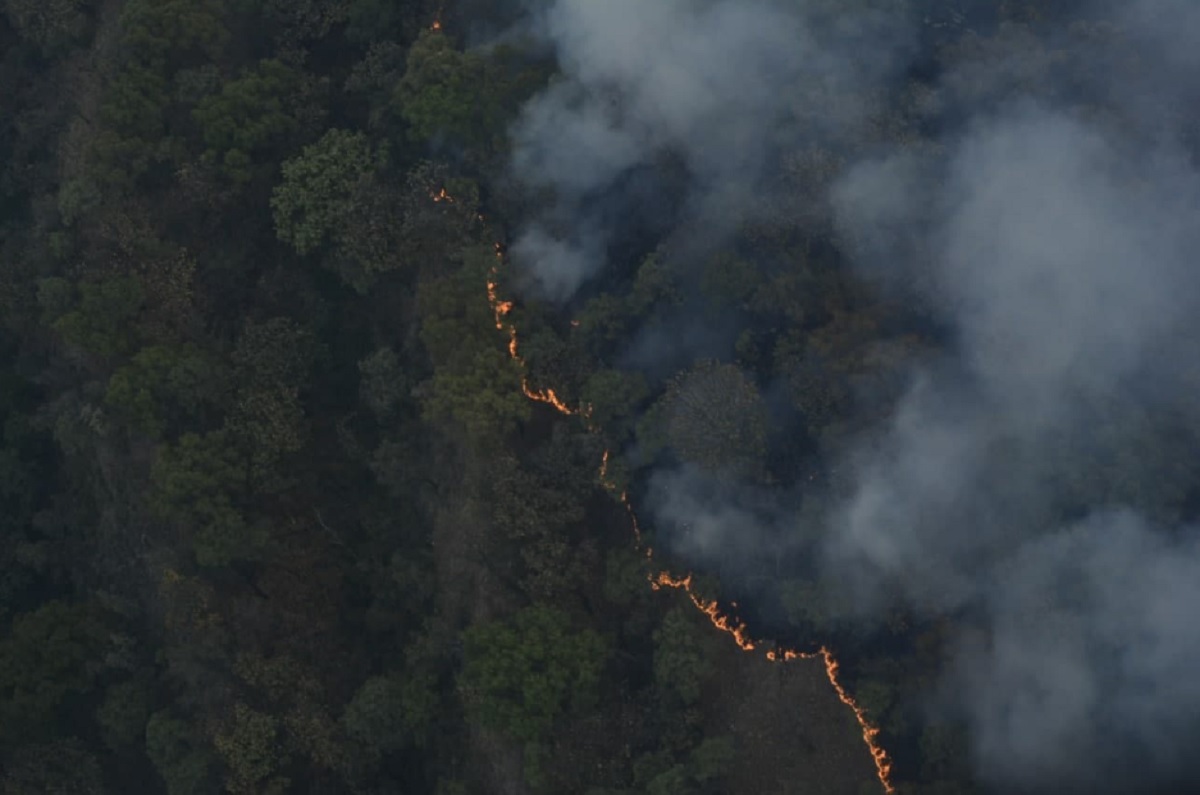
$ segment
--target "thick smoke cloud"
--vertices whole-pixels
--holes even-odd
[[[608,202],[624,176],[667,155],[681,160],[689,178],[685,211],[710,235],[733,228],[744,218],[772,147],[795,136],[799,125],[830,136],[856,121],[866,110],[848,98],[864,96],[896,63],[896,54],[908,45],[898,13],[883,10],[843,16],[831,25],[829,3],[799,3],[782,0],[556,0],[535,15],[535,32],[555,46],[562,73],[561,79],[526,106],[514,130],[513,172],[523,184],[550,192],[546,215],[519,235],[512,248],[514,262],[532,276],[544,297],[564,301],[605,265],[605,249],[593,238],[584,243],[562,230],[602,229],[607,238],[620,231],[602,223],[597,206],[602,196]],[[807,102],[796,103],[797,90],[822,97],[820,114]]]
[[[1026,103],[975,119],[941,167],[915,163],[911,155],[861,164],[851,170],[833,192],[840,225],[857,244],[860,261],[872,276],[913,284],[955,332],[955,361],[923,376],[872,447],[850,455],[850,493],[832,515],[824,555],[858,611],[870,614],[895,597],[931,613],[967,607],[980,631],[978,642],[964,642],[949,689],[951,708],[968,718],[981,771],[988,780],[1042,791],[1051,786],[1129,789],[1161,775],[1182,775],[1185,752],[1200,731],[1200,689],[1187,671],[1199,652],[1200,552],[1194,531],[1162,527],[1130,513],[1107,513],[1124,495],[1101,485],[1069,508],[1089,515],[1069,530],[1051,524],[1072,497],[1069,477],[1098,468],[1093,440],[1109,425],[1167,412],[1194,419],[1200,298],[1194,255],[1200,248],[1200,179],[1191,160],[1168,134],[1150,145],[1066,111]],[[896,231],[916,227],[928,233],[915,244]],[[899,198],[906,195],[926,202],[919,211]],[[1131,439],[1116,448],[1136,459]]]
[[[1200,546],[1195,539],[1169,541],[1134,514],[1122,512],[1096,515],[1081,524],[1030,542],[997,567],[986,598],[986,639],[963,643],[949,688],[966,708],[975,730],[974,739],[979,766],[987,778],[1045,791],[1049,786],[1064,789],[1146,791],[1155,771],[1182,772],[1190,759],[1190,740],[1195,737],[1200,682],[1193,673],[1200,650],[1200,632],[1195,630],[1195,606],[1200,603]]]
[[[1163,409],[1189,398],[1199,304],[1192,254],[1200,243],[1200,181],[1185,159],[1170,152],[1127,154],[1082,123],[1051,111],[1028,109],[978,124],[958,145],[947,169],[908,186],[910,195],[928,196],[935,214],[926,259],[889,261],[890,277],[923,282],[927,299],[957,330],[957,362],[928,375],[905,399],[883,441],[855,461],[857,495],[842,509],[832,543],[836,553],[851,556],[846,568],[902,583],[913,594],[961,576],[974,577],[975,557],[985,562],[1032,518],[1027,511],[1052,499],[1044,468],[1060,448],[1094,432],[1114,402],[1150,404]],[[887,162],[853,168],[834,193],[841,224],[864,230],[895,228],[876,197],[907,192],[903,177],[917,173]],[[961,589],[952,588],[920,597],[951,608]]]
[[[922,615],[955,615],[964,630],[938,704],[968,722],[980,776],[1003,790],[1128,789],[1183,772],[1186,752],[1200,736],[1200,686],[1189,668],[1200,656],[1200,541],[1171,515],[1139,516],[1135,507],[1150,491],[1194,489],[1191,442],[1157,431],[1162,416],[1200,433],[1200,336],[1200,177],[1192,152],[1200,138],[1179,109],[1197,106],[1200,13],[1194,2],[1103,2],[1089,10],[1116,23],[1064,44],[1089,73],[1020,66],[1059,58],[1021,36],[997,36],[991,53],[941,77],[931,103],[945,125],[937,147],[873,152],[848,165],[828,195],[841,248],[865,279],[923,306],[951,336],[940,356],[908,374],[910,386],[889,420],[841,453],[834,492],[821,494],[822,521],[791,519],[781,507],[797,501],[714,488],[691,470],[662,471],[651,478],[649,512],[658,523],[683,528],[674,541],[681,552],[712,563],[759,543],[809,551],[843,616],[876,618],[900,602]],[[547,295],[563,300],[604,266],[605,243],[620,232],[588,211],[594,197],[610,193],[623,174],[668,150],[682,157],[691,174],[690,225],[733,227],[755,211],[752,196],[775,149],[853,132],[867,108],[823,102],[796,88],[817,81],[859,98],[887,89],[912,37],[903,12],[852,11],[872,4],[842,3],[840,34],[818,2],[559,0],[538,18],[542,31],[558,48],[565,78],[529,105],[516,130],[515,172],[556,199],[514,248]],[[591,230],[575,239],[551,229]]]

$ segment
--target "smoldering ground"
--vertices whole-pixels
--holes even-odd
[[[1192,463],[1200,433],[1200,280],[1193,263],[1200,246],[1200,174],[1194,164],[1198,125],[1183,109],[1196,106],[1200,13],[1191,3],[1071,3],[1075,15],[1033,35],[999,32],[934,82],[924,107],[932,145],[856,152],[827,195],[841,252],[864,279],[926,308],[952,333],[937,358],[908,373],[909,386],[888,420],[837,453],[835,487],[821,494],[822,521],[799,523],[777,508],[797,498],[706,488],[692,471],[654,472],[646,511],[663,527],[682,528],[672,544],[698,563],[761,560],[763,544],[808,551],[843,616],[876,617],[899,601],[920,615],[955,615],[963,630],[953,663],[930,706],[967,720],[979,776],[1000,789],[1142,789],[1185,773],[1186,752],[1200,735],[1200,690],[1188,668],[1200,652],[1200,543],[1188,523],[1198,472]],[[534,276],[544,297],[565,300],[605,266],[606,245],[623,231],[599,222],[588,207],[626,172],[667,149],[680,153],[690,172],[685,224],[714,242],[760,210],[752,197],[778,151],[855,132],[871,113],[862,103],[821,103],[836,92],[804,90],[815,83],[858,98],[888,90],[912,59],[926,2],[842,4],[837,14],[819,2],[562,0],[541,6],[535,27],[557,47],[564,78],[530,103],[515,130],[514,173],[555,198],[513,247],[514,260]]]

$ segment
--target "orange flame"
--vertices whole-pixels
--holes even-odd
[[[800,659],[822,658],[827,678],[841,702],[851,709],[860,727],[863,739],[872,757],[878,779],[887,795],[893,795],[895,788],[890,779],[892,762],[886,750],[876,740],[881,730],[871,722],[862,706],[857,703],[842,684],[839,677],[839,664],[829,648],[823,645],[817,652],[804,652],[788,649],[771,649],[766,652],[766,658],[772,662],[785,662]],[[667,587],[683,590],[695,606],[708,617],[714,627],[730,635],[736,644],[744,651],[752,651],[758,647],[749,637],[745,623],[731,615],[722,611],[717,600],[703,600],[692,591],[693,574],[689,574],[682,578],[673,576],[666,571],[650,577],[652,588],[656,590]]]
[[[651,587],[655,590],[667,587],[683,590],[697,608],[707,616],[714,627],[729,634],[742,651],[753,651],[757,646],[750,638],[745,623],[722,611],[717,600],[705,600],[695,594],[692,589],[693,575],[690,573],[681,578],[674,577],[666,571],[650,577]]]
[[[439,18],[435,18],[433,22],[430,27],[430,31],[440,31],[442,28],[442,24]]]
[[[821,657],[824,663],[826,675],[841,702],[851,709],[862,731],[862,735],[874,762],[878,779],[887,795],[893,795],[896,790],[890,779],[892,763],[888,753],[876,740],[881,730],[869,720],[864,709],[856,702],[841,683],[838,675],[839,664],[828,647],[823,646],[816,652],[804,652],[788,649],[768,649],[765,656],[769,661],[780,662]],[[704,613],[715,628],[729,635],[742,651],[753,651],[759,647],[750,636],[747,625],[732,614],[724,612],[717,600],[705,600],[692,591],[693,574],[677,577],[664,571],[648,575],[652,589],[670,588],[683,590],[697,609]],[[518,353],[518,337],[516,327],[504,321],[515,305],[512,301],[502,300],[498,294],[498,270],[504,260],[503,247],[496,242],[495,249],[498,262],[491,270],[485,287],[497,330],[507,330],[509,335],[508,349],[511,357],[523,365],[523,361]],[[586,419],[592,413],[586,404],[575,410],[564,403],[550,387],[535,391],[522,375],[522,391],[529,399],[549,404],[566,416],[580,414]],[[622,491],[618,498],[629,514],[637,548],[642,547],[642,536],[636,514],[626,492]],[[606,448],[602,454],[599,476],[600,483],[609,491],[616,491],[616,486],[607,478],[610,453]],[[455,202],[443,187],[437,194],[431,194],[434,201]],[[653,559],[653,549],[646,546],[646,558]],[[431,29],[441,30],[440,20],[435,20]],[[578,321],[570,321],[573,327],[578,326]]]
[[[895,788],[890,779],[892,764],[886,750],[879,745],[876,738],[881,729],[871,723],[864,710],[852,697],[841,683],[839,677],[839,664],[828,647],[823,646],[816,652],[805,653],[787,649],[767,651],[767,658],[772,661],[790,661],[796,659],[810,659],[820,656],[824,663],[827,678],[838,696],[840,701],[852,710],[861,728],[863,739],[872,756],[880,782],[888,794],[895,793]]]
[[[618,497],[619,502],[624,506],[629,516],[635,540],[635,549],[640,549],[642,545],[642,535],[636,514],[629,499],[627,491],[621,491]],[[611,452],[606,448],[602,454],[601,464],[598,475],[599,482],[608,492],[617,492],[617,485],[608,479],[608,464]],[[651,559],[653,555],[653,549],[646,546],[645,551],[646,558]]]
[[[549,404],[563,414],[569,416],[578,413],[578,411],[567,406],[556,394],[552,388],[544,388],[540,390],[534,390],[529,386],[527,381],[523,380],[522,385],[522,390],[525,396],[532,400]]]
[[[505,322],[505,318],[511,311],[514,305],[512,301],[501,300],[498,293],[498,275],[499,267],[503,262],[503,248],[500,243],[494,243],[498,264],[492,267],[486,286],[488,302],[492,309],[497,329],[507,330],[509,335],[508,350],[511,357],[523,366],[524,362],[518,352],[518,339],[516,327]],[[588,415],[588,408],[573,409],[564,402],[552,388],[535,389],[529,384],[527,376],[522,375],[521,387],[523,394],[529,399],[550,405],[563,414],[569,416],[581,413]],[[440,192],[445,195],[445,189]]]

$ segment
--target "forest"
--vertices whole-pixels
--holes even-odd
[[[1189,753],[1200,740],[1200,532],[1200,164],[1200,5],[1168,0],[0,0],[0,795],[394,795],[707,795],[753,793],[941,795],[1183,791],[1199,783]]]

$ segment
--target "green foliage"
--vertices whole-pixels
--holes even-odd
[[[193,116],[200,129],[206,148],[203,159],[236,183],[248,182],[261,168],[259,161],[264,150],[281,143],[300,128],[299,105],[305,102],[303,75],[278,60],[265,59],[238,79],[224,83],[219,93],[202,99],[193,111]]]
[[[97,207],[106,193],[131,190],[154,167],[177,161],[182,157],[182,141],[170,135],[172,115],[172,77],[177,69],[200,58],[216,58],[229,35],[221,20],[224,12],[222,0],[130,0],[120,9],[120,55],[117,59],[99,105],[99,128],[88,144],[88,170],[63,185],[58,202],[69,222]]]
[[[5,795],[104,795],[103,776],[97,757],[86,750],[80,741],[69,739],[43,744],[24,746],[11,755],[4,766],[3,777],[0,781],[0,791]]]
[[[307,435],[304,407],[301,402],[301,390],[307,383],[311,369],[320,351],[310,332],[288,318],[276,317],[260,323],[247,323],[231,356],[238,388],[226,429],[247,453],[251,476],[257,487],[277,490],[281,485],[278,464],[283,457],[302,449]]]
[[[615,604],[625,606],[644,600],[649,591],[647,577],[647,561],[643,551],[632,549],[617,549],[609,552],[606,562],[606,574],[604,582],[604,593],[606,598]]]
[[[486,62],[481,56],[456,50],[448,37],[438,31],[424,31],[409,51],[408,67],[396,90],[395,100],[415,136],[422,140],[445,138],[458,145],[483,145],[500,128],[496,122],[500,113],[499,100],[495,87],[490,84]]]
[[[273,317],[261,322],[247,321],[233,351],[231,359],[239,385],[249,389],[271,387],[299,387],[305,384],[320,349],[310,331],[289,317]]]
[[[634,783],[644,795],[695,795],[724,792],[721,779],[727,772],[735,756],[733,744],[729,737],[705,737],[692,748],[685,758],[679,759],[666,750],[660,750],[640,756],[635,762],[633,768]]]
[[[330,130],[315,143],[306,147],[299,156],[282,164],[283,181],[274,191],[271,201],[278,237],[303,255],[317,249],[345,228],[356,211],[355,194],[359,182],[382,164],[372,154],[365,134],[341,130]]]
[[[211,784],[215,761],[199,742],[187,724],[164,710],[152,715],[146,725],[145,738],[147,755],[165,784],[168,795],[203,795],[212,791]]]
[[[591,408],[590,421],[595,423],[615,440],[622,441],[632,433],[638,407],[649,397],[649,389],[643,374],[603,368],[592,373],[581,390],[581,401]]]
[[[562,611],[542,604],[521,609],[509,620],[472,626],[464,634],[465,665],[459,679],[460,685],[468,695],[472,708],[483,722],[519,740],[531,742],[543,737],[564,713],[586,709],[594,703],[608,650],[600,636],[590,629],[572,631],[570,618]]]
[[[99,610],[90,605],[51,600],[32,612],[17,616],[8,635],[0,644],[0,735],[9,740],[50,737],[61,710],[70,698],[87,694],[100,670],[100,662],[109,637]]]
[[[141,746],[150,713],[150,695],[144,682],[137,680],[130,680],[111,685],[106,689],[103,701],[97,709],[96,720],[107,746],[113,751],[122,752]]]
[[[943,145],[929,138],[951,103],[1006,107],[1014,91],[1052,100],[1057,86],[1088,85],[1140,53],[1114,23],[1059,26],[1066,3],[998,2],[969,11],[1002,24],[973,24],[948,0],[928,2],[929,73],[965,78],[932,84],[915,71],[895,92],[863,97],[821,78],[779,88],[785,119],[757,172],[755,212],[730,216],[722,249],[672,188],[692,182],[681,152],[664,150],[640,161],[605,198],[525,191],[508,168],[507,134],[523,99],[546,82],[557,54],[509,35],[478,49],[462,44],[543,4],[367,0],[0,0],[0,396],[0,793],[19,795],[116,792],[484,793],[526,786],[532,792],[713,794],[755,787],[747,758],[728,781],[734,742],[703,733],[732,724],[757,758],[796,753],[798,768],[814,763],[800,738],[778,737],[757,703],[776,688],[743,688],[707,651],[725,640],[686,604],[664,615],[645,578],[662,559],[632,545],[622,492],[644,512],[650,469],[680,460],[717,476],[803,488],[802,542],[827,518],[826,490],[797,479],[819,471],[840,485],[833,457],[865,427],[885,427],[930,324],[917,301],[890,306],[846,264],[868,230],[836,227],[829,190],[864,153],[912,157],[922,173],[945,173]],[[1031,472],[1061,514],[1079,514],[1098,502],[1128,504],[1159,522],[1189,521],[1196,507],[1196,412],[1189,404],[1135,411],[1097,406],[1084,438],[1062,429]],[[919,726],[907,706],[935,677],[950,626],[915,637],[899,618],[886,626],[894,645],[841,633],[845,684],[883,725],[901,791],[970,792],[969,741],[961,726]],[[569,308],[537,305],[493,246],[575,198],[600,225],[648,210],[613,246],[613,267]],[[834,630],[819,582],[765,579],[751,588],[782,608],[796,638],[819,639]],[[683,361],[688,345],[673,345],[673,382],[638,342],[671,337],[683,323],[708,323],[736,347],[736,365]],[[803,0],[818,30],[891,8],[886,0]],[[523,379],[591,407],[585,417],[562,417],[522,395]],[[1122,137],[1145,122],[1096,101],[1077,112]],[[775,417],[797,438],[774,439],[766,468],[766,409],[756,386],[771,384]],[[847,745],[826,764],[867,765],[857,730],[844,713]],[[579,99],[623,122],[629,108],[599,92]],[[907,250],[928,232],[918,223],[884,229]],[[513,306],[498,322],[486,297],[489,281]],[[826,687],[818,664],[779,672],[808,678]],[[696,594],[717,596],[716,578],[697,574]],[[523,363],[508,355],[510,324],[519,330]],[[1002,442],[989,458],[1000,471],[1014,460]],[[905,665],[881,648],[918,649]],[[654,545],[654,524],[643,514],[644,542]],[[657,208],[644,187],[665,187]],[[662,245],[638,263],[628,253]],[[163,782],[145,782],[147,759]]]
[[[23,38],[32,43],[48,54],[54,54],[80,42],[87,34],[89,26],[88,10],[91,0],[5,0],[4,10],[13,26]]]
[[[404,404],[408,401],[411,388],[408,376],[403,370],[395,353],[391,348],[380,348],[359,362],[361,401],[382,421],[387,420]]]
[[[489,499],[495,531],[519,550],[524,566],[519,569],[522,589],[536,599],[552,601],[570,593],[583,574],[567,540],[573,527],[587,516],[581,505],[593,485],[590,478],[582,484],[569,482],[572,461],[564,460],[549,473],[530,471],[511,459],[505,458],[498,461],[491,481],[493,497]]]
[[[218,362],[194,345],[187,344],[179,347],[157,345],[144,348],[136,354],[131,362],[115,372],[109,382],[104,402],[123,414],[134,428],[154,438],[162,436],[169,428],[177,429],[204,419],[205,410],[222,405],[228,392],[227,375]]]
[[[324,251],[328,262],[348,284],[360,292],[366,292],[378,274],[397,267],[402,263],[397,251],[398,240],[393,228],[401,211],[394,190],[374,177],[386,160],[383,151],[372,152],[365,134],[332,129],[316,143],[305,148],[301,155],[282,164],[283,182],[275,188],[271,201],[278,237],[301,254]]]
[[[425,747],[439,712],[440,702],[434,677],[426,674],[408,675],[393,675],[368,679],[358,690],[346,709],[342,719],[348,736],[360,745],[378,753],[386,754],[410,746]]]
[[[699,701],[702,684],[713,668],[706,655],[702,635],[691,614],[678,607],[668,612],[664,617],[660,628],[654,632],[655,647],[653,665],[656,684],[665,691],[674,693],[684,705],[691,705]]]
[[[702,362],[672,381],[663,400],[668,440],[680,457],[713,472],[752,473],[758,468],[766,448],[766,408],[757,388],[736,366],[709,361]]]
[[[716,781],[726,774],[735,757],[735,747],[730,737],[723,736],[719,737],[708,737],[701,741],[689,754],[689,768],[692,776],[698,783],[705,784]]]
[[[226,790],[234,795],[280,795],[287,791],[288,780],[276,775],[282,763],[278,738],[279,726],[276,718],[255,710],[239,702],[234,707],[232,716],[214,738],[214,746],[227,767]]]
[[[425,416],[432,421],[453,423],[461,427],[474,439],[490,440],[502,435],[530,415],[529,401],[521,393],[521,367],[508,354],[503,337],[496,328],[484,289],[495,255],[481,247],[464,253],[465,264],[458,273],[423,285],[421,297],[423,320],[421,338],[434,364],[434,376],[419,389]]]
[[[828,632],[831,627],[826,595],[827,591],[818,583],[809,580],[791,579],[780,583],[778,591],[780,602],[790,622],[807,633]]]
[[[728,252],[722,252],[712,257],[704,263],[700,278],[700,288],[713,311],[727,311],[731,309],[742,309],[747,307],[761,280],[761,274],[753,264]]]
[[[142,311],[144,298],[141,282],[136,277],[117,277],[94,283],[86,282],[78,285],[76,296],[71,302],[71,309],[54,320],[53,327],[68,342],[90,352],[104,356],[111,356],[131,353],[137,343],[139,335],[136,321]],[[39,298],[45,308],[58,308],[65,297],[65,289],[62,280],[53,280],[42,283]]]
[[[141,63],[163,72],[183,59],[200,55],[212,59],[218,56],[229,35],[221,20],[225,11],[223,0],[129,0],[121,9],[120,23],[123,36],[124,52],[130,62]]]
[[[260,524],[247,521],[234,502],[246,484],[248,461],[223,430],[202,435],[185,434],[175,443],[164,447],[153,467],[151,503],[160,516],[180,523],[192,531],[194,552],[197,562],[205,566],[219,566],[242,560],[254,560],[259,558],[267,542],[267,530]]]
[[[409,127],[410,134],[422,142],[468,148],[473,158],[482,159],[502,150],[508,124],[523,100],[544,83],[546,70],[530,66],[527,55],[502,45],[487,52],[464,52],[456,49],[450,38],[440,31],[423,30],[409,51],[406,69],[394,92],[392,103]]]

